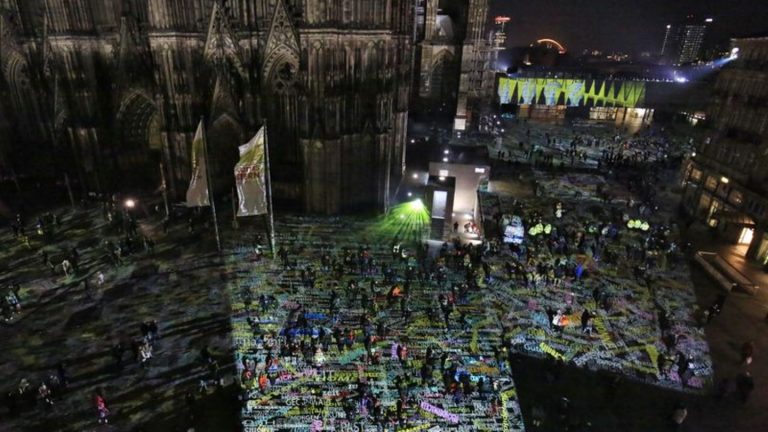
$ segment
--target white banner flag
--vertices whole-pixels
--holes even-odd
[[[204,144],[204,127],[201,119],[193,140],[191,156],[192,164],[192,174],[189,187],[186,196],[186,203],[188,207],[198,207],[210,205],[207,177]]]
[[[237,217],[266,214],[268,210],[266,196],[265,167],[265,140],[266,130],[263,126],[256,135],[247,143],[239,147],[240,161],[235,165],[234,172],[239,201]]]

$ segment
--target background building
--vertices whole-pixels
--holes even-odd
[[[706,35],[707,27],[713,20],[710,18],[700,21],[695,20],[692,16],[688,16],[685,21],[667,25],[661,51],[662,60],[667,64],[677,65],[699,61],[702,48]]]
[[[418,72],[415,77],[417,111],[425,112],[433,119],[453,122],[454,130],[461,131],[467,129],[467,124],[487,106],[482,105],[490,100],[494,90],[494,68],[495,50],[493,42],[484,31],[488,17],[488,0],[417,0],[417,28],[416,35]]]
[[[55,178],[67,171],[83,191],[112,191],[160,185],[159,162],[164,162],[169,189],[176,196],[182,196],[190,177],[190,146],[198,121],[206,119],[213,175],[220,191],[230,192],[238,145],[246,142],[266,118],[268,123],[274,194],[277,205],[323,213],[386,206],[403,170],[412,61],[413,1],[404,0],[260,0],[238,1],[202,0],[74,0],[63,2],[36,0],[0,0],[0,67],[0,112],[9,117],[0,127],[8,130],[12,146],[9,157],[18,173],[48,173]]]
[[[688,211],[713,227],[717,227],[726,237],[735,243],[748,245],[745,251],[747,257],[768,263],[768,170],[768,82],[768,34],[732,40],[734,54],[738,55],[720,74],[715,84],[714,95],[709,112],[713,128],[685,169],[683,202]]]

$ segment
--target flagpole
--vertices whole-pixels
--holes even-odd
[[[215,235],[217,246],[217,250],[220,254],[222,250],[221,243],[214,198],[213,193],[208,159],[207,142],[206,132],[203,121],[204,117],[201,116],[201,123],[203,123],[203,131],[202,135],[203,143],[203,151],[206,173],[206,179],[208,195],[212,211]]]
[[[239,225],[238,220],[237,222],[238,201],[238,197],[236,191],[236,187],[233,187],[232,192],[232,203],[233,217],[232,226],[234,229],[238,229]]]
[[[75,209],[75,201],[73,193],[71,187],[69,178],[67,173],[65,171],[64,176],[65,184],[66,186],[70,202],[72,208]]]
[[[268,136],[267,121],[265,117],[263,122],[264,134],[264,147],[266,175],[265,176],[268,197],[267,201],[268,211],[267,221],[269,238],[273,259],[277,258],[273,211],[271,180],[271,173],[269,155]]]
[[[162,160],[159,165],[161,177],[162,187],[162,194],[164,203],[165,215],[165,219],[170,219],[170,212],[167,191],[167,185],[164,170],[164,165]]]

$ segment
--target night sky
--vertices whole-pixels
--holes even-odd
[[[706,44],[726,42],[732,36],[768,32],[768,0],[639,0],[635,1],[617,0],[491,0],[491,16],[506,15],[513,18],[507,29],[509,47],[527,45],[538,39],[546,37],[553,38],[561,42],[574,54],[580,54],[583,49],[599,49],[605,51],[621,51],[634,54],[644,51],[658,52],[661,47],[666,24],[682,19],[689,13],[701,18],[710,17],[714,19]]]

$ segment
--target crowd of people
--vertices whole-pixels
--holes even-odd
[[[470,374],[465,356],[451,349],[440,349],[437,344],[441,339],[466,332],[477,317],[468,312],[474,297],[480,294],[480,281],[491,277],[488,261],[489,244],[444,244],[439,250],[430,252],[427,244],[406,244],[396,241],[388,247],[371,246],[366,242],[356,245],[325,243],[318,245],[295,244],[282,246],[278,252],[280,263],[279,274],[284,278],[297,280],[286,293],[260,291],[248,286],[239,288],[237,296],[245,305],[248,323],[258,349],[255,353],[243,349],[236,365],[246,401],[258,394],[267,395],[275,401],[288,396],[279,390],[301,374],[318,380],[346,371],[346,357],[359,368],[384,369],[392,372],[392,380],[384,390],[361,374],[353,383],[354,397],[346,398],[338,408],[349,424],[366,423],[382,428],[388,425],[405,427],[419,403],[420,393],[432,387],[439,387],[442,395],[458,405],[477,399],[487,403],[490,417],[510,408],[503,406],[499,397],[500,382],[508,382],[508,376]],[[425,320],[424,325],[438,331],[434,340],[422,339],[408,332],[416,320]],[[310,294],[314,300],[310,305],[288,299]],[[480,356],[483,347],[460,347]],[[279,328],[271,325],[280,315]]]

